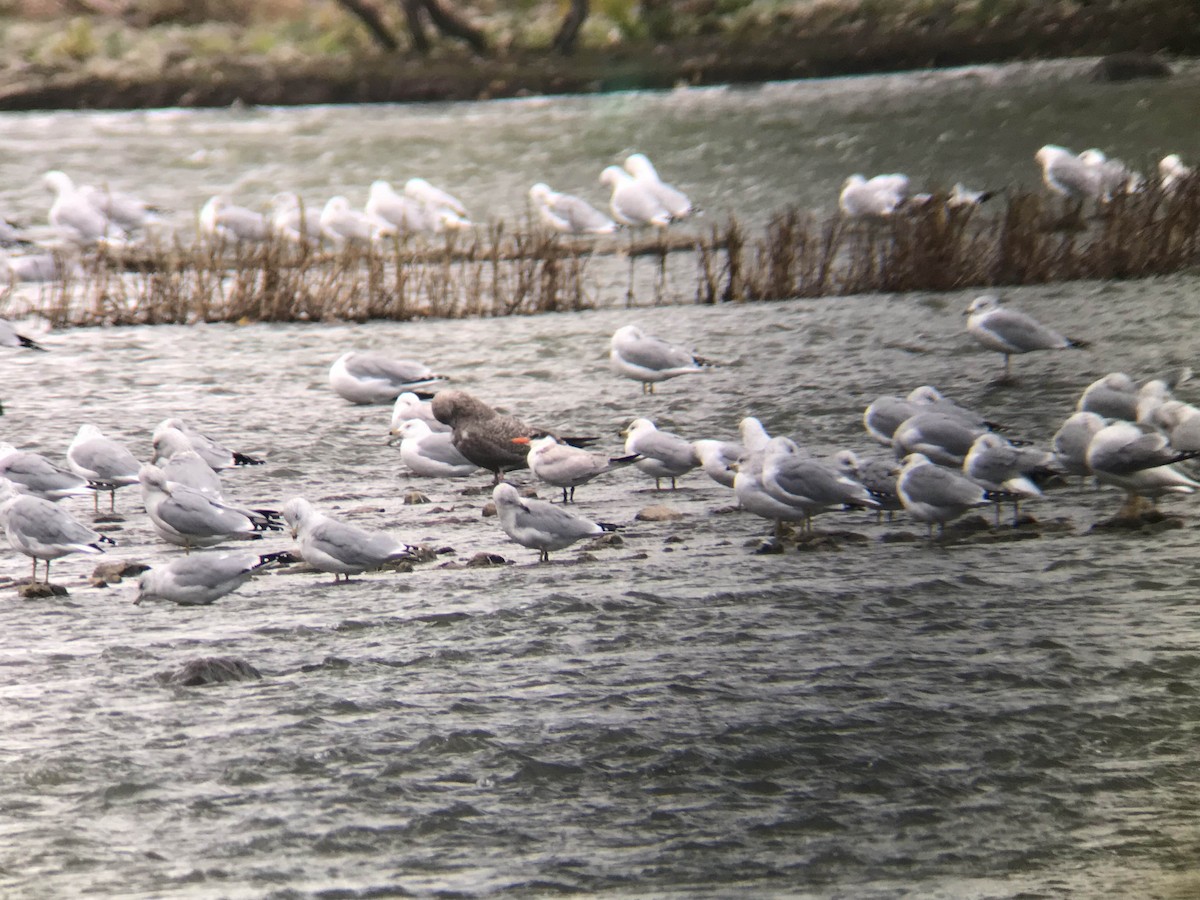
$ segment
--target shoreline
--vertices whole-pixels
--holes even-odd
[[[105,110],[243,105],[287,105],[457,101],[726,84],[745,84],[1062,58],[1099,57],[1093,77],[1106,80],[1169,76],[1173,59],[1200,56],[1200,13],[1199,9],[1139,18],[1136,29],[1114,11],[1029,13],[979,25],[928,20],[894,23],[858,22],[829,29],[805,31],[802,23],[790,22],[764,33],[681,38],[669,43],[626,43],[603,49],[584,47],[568,58],[545,50],[520,49],[481,58],[446,45],[427,58],[405,53],[370,53],[284,62],[253,56],[176,59],[142,70],[107,59],[102,65],[51,68],[14,65],[0,71],[0,111],[67,109]]]

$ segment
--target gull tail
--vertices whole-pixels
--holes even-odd
[[[580,448],[589,446],[600,439],[595,436],[577,436],[573,437],[558,437],[561,442]]]
[[[103,544],[108,544],[114,546],[118,543],[115,540],[102,533],[95,542],[88,546],[94,547],[98,552],[104,552]]]
[[[608,533],[615,532],[623,528],[623,526],[617,524],[602,522],[594,523],[604,531]]]
[[[28,349],[46,352],[46,348],[42,346],[30,338],[20,335],[16,335],[21,346]]]
[[[257,458],[238,452],[234,451],[232,455],[236,466],[242,466],[261,465],[265,464],[265,460]]]
[[[640,461],[643,457],[639,453],[621,457],[610,457],[607,462],[611,468],[615,468],[630,465]]]
[[[300,562],[300,558],[291,551],[278,551],[259,555],[259,563],[251,568],[258,569],[274,565],[285,565]]]
[[[1077,348],[1082,349],[1092,347],[1091,342],[1086,340],[1068,337],[1066,340],[1066,348]]]

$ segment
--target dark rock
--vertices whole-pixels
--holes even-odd
[[[185,686],[198,686],[228,682],[259,679],[263,676],[255,667],[243,660],[233,657],[202,657],[188,661],[174,671],[158,674],[159,680],[166,684],[175,684]]]
[[[1183,528],[1185,523],[1181,517],[1165,514],[1153,507],[1131,514],[1120,514],[1096,523],[1089,528],[1088,533],[1132,533],[1155,534],[1168,530]]]
[[[29,600],[34,599],[43,599],[52,597],[67,596],[68,592],[66,588],[60,585],[39,583],[25,583],[20,585],[17,590],[19,596],[23,599]]]
[[[664,505],[652,505],[644,508],[635,515],[635,519],[641,521],[655,522],[672,521],[683,519],[683,514],[674,508]]]
[[[1100,59],[1091,72],[1094,81],[1121,82],[1143,78],[1153,78],[1158,79],[1170,77],[1174,74],[1170,66],[1163,60],[1153,55],[1139,52],[1122,52],[1108,55]]]
[[[465,564],[467,568],[489,567],[506,565],[510,562],[498,554],[481,552],[476,554]]]
[[[92,586],[101,587],[119,583],[126,578],[132,578],[149,569],[148,565],[139,562],[129,561],[112,561],[98,564],[89,578],[89,582]]]

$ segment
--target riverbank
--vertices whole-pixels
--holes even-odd
[[[257,36],[248,47],[224,32],[203,32],[203,39],[177,28],[156,36],[141,28],[136,37],[110,22],[75,19],[63,24],[52,50],[17,54],[12,28],[6,31],[8,59],[0,66],[0,110],[65,109],[112,109],[334,103],[447,101],[728,83],[746,83],[1060,57],[1101,56],[1111,60],[1097,70],[1096,77],[1116,79],[1169,74],[1171,57],[1200,55],[1200,8],[1145,0],[1098,9],[1053,3],[987,17],[933,12],[878,15],[864,13],[837,17],[795,16],[709,34],[689,33],[664,41],[623,39],[601,46],[586,44],[570,57],[512,44],[481,57],[445,44],[426,57],[402,50],[388,54],[361,43],[342,44],[327,54],[280,46]]]

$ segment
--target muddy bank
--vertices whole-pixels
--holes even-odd
[[[263,59],[173,59],[154,71],[114,65],[98,71],[26,68],[5,73],[0,81],[0,109],[202,107],[231,105],[446,101],[638,89],[820,77],[1043,58],[1121,54],[1114,63],[1097,69],[1096,78],[1142,77],[1169,74],[1170,57],[1200,55],[1200,9],[1179,3],[1157,11],[1152,3],[1139,15],[1112,9],[1084,12],[1041,11],[984,23],[945,21],[933,15],[902,23],[857,22],[826,30],[811,30],[802,23],[784,22],[770,33],[697,37],[664,44],[626,44],[606,49],[584,48],[568,59],[545,51],[518,50],[483,58],[445,47],[429,58],[399,54],[282,63]]]

